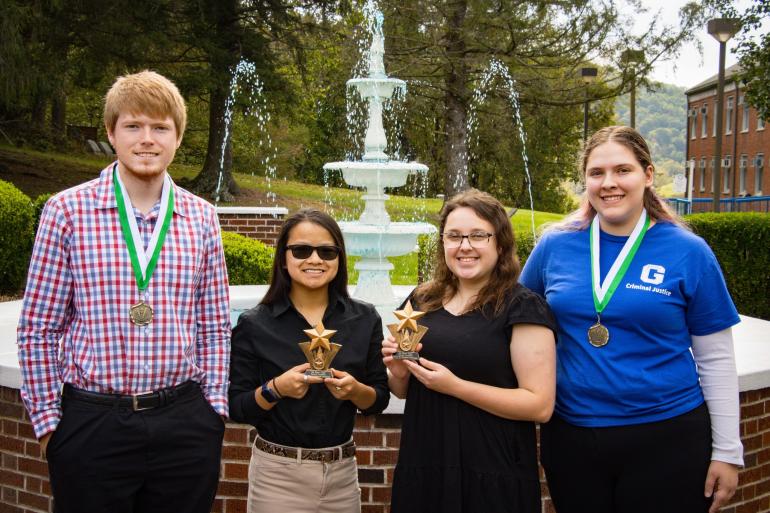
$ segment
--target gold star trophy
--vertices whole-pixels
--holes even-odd
[[[396,324],[392,324],[386,325],[398,344],[399,350],[393,354],[393,359],[404,360],[419,360],[419,354],[416,350],[417,345],[428,330],[428,328],[417,324],[416,320],[425,315],[425,312],[415,311],[408,300],[403,310],[398,310],[394,312],[395,315],[400,322]]]
[[[298,343],[310,364],[311,368],[305,371],[306,375],[315,377],[332,378],[333,374],[330,368],[331,362],[343,345],[329,342],[329,338],[336,333],[336,330],[328,330],[324,327],[322,321],[313,329],[303,330],[311,339],[310,341]]]

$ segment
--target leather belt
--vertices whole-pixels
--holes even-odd
[[[276,444],[263,439],[260,437],[256,437],[254,444],[256,448],[266,453],[285,457],[295,459],[318,461],[327,463],[354,456],[356,452],[356,447],[353,439],[339,446],[318,449],[308,448],[293,447]]]
[[[166,388],[153,392],[141,394],[130,395],[112,394],[95,392],[78,389],[69,384],[65,384],[63,390],[63,397],[68,399],[81,401],[103,406],[112,407],[117,406],[131,409],[136,412],[166,406],[200,388],[197,382],[190,380],[176,386]]]

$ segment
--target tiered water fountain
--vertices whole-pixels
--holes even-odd
[[[350,185],[367,188],[363,197],[365,208],[358,221],[340,222],[349,254],[362,257],[355,267],[360,273],[354,296],[375,305],[384,319],[389,317],[397,301],[390,282],[390,271],[394,268],[386,257],[405,255],[415,250],[418,235],[436,233],[436,228],[429,223],[413,222],[391,222],[385,206],[388,197],[383,190],[387,187],[399,187],[404,185],[411,173],[428,171],[427,166],[419,163],[393,160],[385,153],[387,141],[383,125],[383,102],[391,98],[396,90],[405,90],[405,81],[388,77],[385,72],[383,58],[384,52],[383,17],[379,11],[374,16],[374,29],[368,57],[368,76],[349,80],[347,84],[349,88],[355,88],[362,99],[368,103],[368,124],[365,139],[365,152],[361,161],[343,161],[324,164],[324,170],[341,170],[344,181]]]

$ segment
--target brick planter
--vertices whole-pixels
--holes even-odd
[[[217,213],[222,230],[238,233],[242,235],[257,239],[269,245],[274,246],[277,239],[278,233],[288,212],[285,207],[217,207]]]
[[[53,511],[46,462],[42,457],[27,414],[23,406],[17,389],[0,385],[0,513],[47,513]],[[746,468],[741,471],[739,488],[731,504],[722,509],[722,513],[757,513],[770,511],[770,388],[741,392],[741,434],[745,449]],[[397,460],[401,421],[401,414],[384,414],[367,417],[358,416],[354,433],[358,449],[359,479],[362,492],[362,513],[388,513],[394,464]],[[248,463],[255,431],[250,426],[228,422],[223,445],[221,476],[216,500],[212,512],[221,513],[245,513]],[[554,509],[547,497],[547,487],[543,481],[543,513],[553,513]]]

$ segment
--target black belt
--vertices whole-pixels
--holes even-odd
[[[113,394],[93,392],[75,388],[69,384],[65,384],[63,390],[63,398],[77,400],[99,405],[112,407],[116,406],[128,408],[134,411],[139,411],[162,407],[168,405],[200,388],[197,382],[190,380],[179,385],[158,390],[158,391],[141,394],[129,395]]]
[[[304,460],[327,462],[337,461],[343,458],[347,458],[355,455],[356,447],[353,439],[339,446],[319,449],[307,448],[291,447],[273,443],[266,440],[260,437],[256,437],[254,444],[256,448],[266,453],[295,459],[299,453],[299,459]]]

